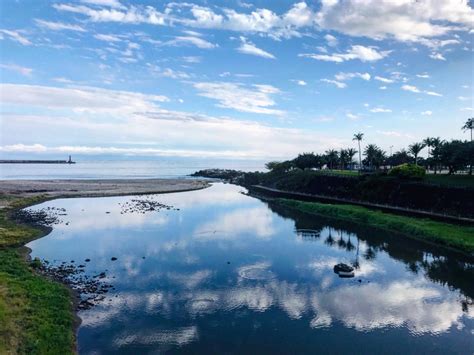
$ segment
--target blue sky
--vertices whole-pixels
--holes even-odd
[[[473,115],[473,67],[472,44],[474,10],[471,2],[463,0],[330,0],[301,2],[283,1],[202,1],[182,2],[107,0],[70,0],[38,1],[6,0],[1,2],[0,36],[1,54],[1,136],[0,151],[2,155],[65,154],[213,157],[217,158],[276,159],[291,157],[302,151],[322,152],[327,149],[353,146],[352,134],[360,131],[365,133],[365,143],[376,143],[388,151],[392,145],[395,151],[428,136],[440,136],[446,139],[467,137],[460,128],[465,120]]]

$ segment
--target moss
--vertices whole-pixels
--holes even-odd
[[[457,225],[434,221],[429,219],[414,218],[386,213],[358,206],[346,205],[336,205],[313,202],[307,202],[285,199],[278,199],[277,202],[283,205],[308,213],[316,214],[358,223],[404,234],[408,236],[444,245],[469,253],[474,253],[474,227]]]
[[[22,199],[9,199],[9,208],[5,208],[0,211],[0,354],[64,354],[73,353],[74,347],[74,314],[71,293],[65,286],[47,279],[35,273],[18,246],[43,235],[44,231],[32,226],[18,225],[8,218],[12,210],[43,201],[42,197]],[[38,266],[38,260],[33,260],[33,266]]]

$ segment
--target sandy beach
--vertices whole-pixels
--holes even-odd
[[[209,186],[209,182],[205,180],[191,179],[112,179],[102,180],[97,179],[93,180],[3,180],[0,184],[0,206],[3,207],[8,204],[8,196],[21,197],[28,197],[44,195],[49,198],[70,197],[96,197],[140,194],[177,192],[201,189]]]

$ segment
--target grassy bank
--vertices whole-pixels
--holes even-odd
[[[278,199],[277,202],[283,205],[308,213],[360,223],[369,226],[402,233],[408,236],[426,240],[432,242],[445,245],[468,253],[474,253],[474,227],[466,226],[461,226],[424,219],[396,215],[373,210],[358,206],[348,205],[336,205],[313,202],[304,202],[295,200],[283,199]]]
[[[26,258],[25,252],[21,245],[44,234],[44,230],[29,226],[19,225],[10,220],[8,216],[14,209],[23,207],[43,201],[43,197],[36,197],[25,199],[9,198],[9,207],[4,209],[0,210],[0,354],[63,354],[74,353],[74,314],[71,293],[66,287],[36,274],[30,266]]]

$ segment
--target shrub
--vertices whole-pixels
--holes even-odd
[[[390,170],[389,175],[394,176],[405,179],[422,179],[425,175],[425,168],[419,166],[414,164],[404,163],[406,164],[402,164],[395,167]]]

